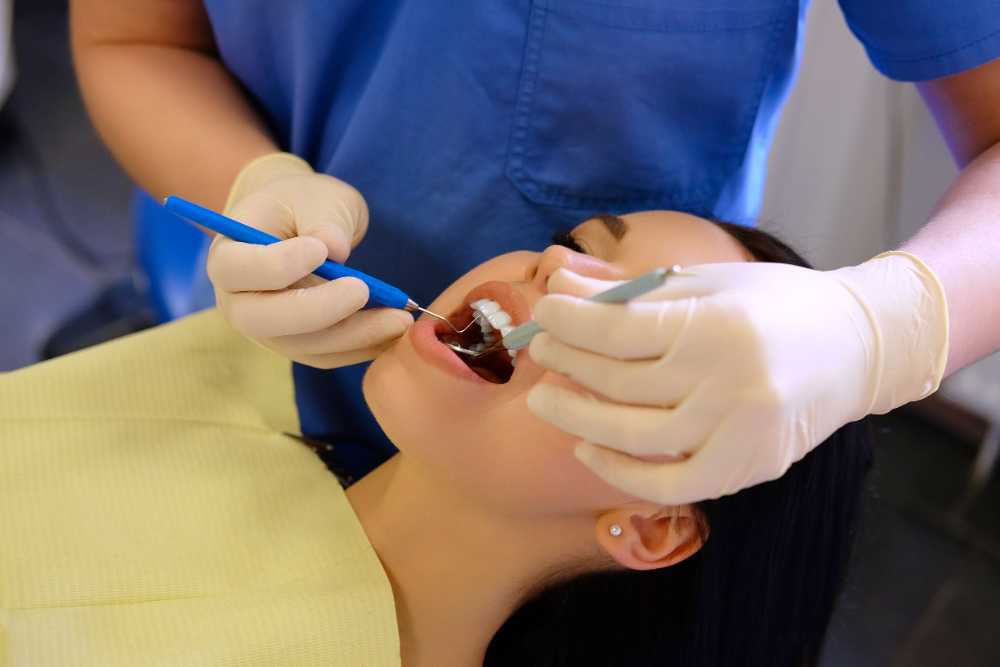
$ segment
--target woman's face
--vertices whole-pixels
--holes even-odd
[[[367,402],[384,431],[400,450],[440,483],[452,487],[460,498],[476,499],[494,512],[535,517],[595,512],[636,500],[597,478],[572,455],[577,439],[532,416],[524,399],[531,388],[540,381],[560,384],[584,391],[572,382],[533,363],[526,349],[519,352],[512,377],[502,384],[482,379],[436,338],[434,320],[425,315],[395,345],[376,359],[364,377],[363,390]],[[517,325],[530,319],[533,304],[546,293],[547,278],[560,267],[588,277],[612,280],[628,280],[659,267],[751,260],[749,253],[729,235],[707,220],[678,212],[650,211],[621,216],[620,221],[592,218],[574,228],[569,235],[580,251],[554,244],[541,252],[520,251],[499,256],[474,268],[451,285],[428,308],[444,315],[460,312],[469,302],[485,297],[497,301]]]

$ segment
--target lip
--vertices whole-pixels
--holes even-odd
[[[476,374],[472,369],[459,359],[456,353],[449,348],[437,338],[435,321],[425,316],[416,321],[409,329],[409,335],[414,348],[420,357],[432,365],[449,374],[461,380],[487,385],[493,384]]]
[[[457,354],[438,339],[437,334],[450,331],[446,323],[423,314],[410,328],[409,335],[412,343],[419,356],[432,365],[453,376],[464,381],[496,387],[498,384],[485,380],[461,360]],[[450,317],[467,310],[472,302],[482,299],[490,299],[496,301],[511,317],[511,326],[517,326],[531,319],[530,307],[522,295],[512,288],[508,282],[490,281],[476,287],[467,294],[460,306],[449,311]],[[515,368],[511,380],[504,384],[509,384],[518,373],[520,366]],[[462,327],[469,322],[462,322]]]

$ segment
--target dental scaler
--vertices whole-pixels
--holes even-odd
[[[182,218],[212,230],[236,241],[259,245],[268,245],[282,241],[279,238],[177,196],[172,195],[165,198],[163,207]],[[404,292],[398,288],[358,270],[350,268],[329,259],[312,272],[320,277],[330,280],[348,276],[358,278],[369,287],[369,303],[413,312],[419,311],[445,322],[457,333],[463,333],[469,326],[459,330],[445,317],[421,307]]]

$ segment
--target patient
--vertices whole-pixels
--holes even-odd
[[[803,665],[816,657],[843,572],[869,443],[860,423],[846,426],[781,479],[730,497],[696,506],[664,507],[634,499],[597,479],[571,455],[575,439],[531,416],[524,396],[537,382],[568,382],[540,367],[522,350],[510,379],[503,352],[486,368],[471,370],[435,338],[447,328],[424,316],[402,340],[375,361],[364,378],[364,397],[382,427],[401,452],[349,489],[348,496],[391,579],[398,607],[404,664],[469,665],[493,665]],[[530,318],[531,305],[546,292],[546,280],[559,267],[602,279],[629,279],[660,266],[755,260],[805,264],[792,250],[761,232],[672,212],[643,212],[622,217],[599,216],[584,222],[544,251],[509,253],[480,265],[454,283],[429,308],[468,321],[460,306],[484,297],[497,301],[516,325]]]
[[[209,312],[0,378],[0,665],[403,665],[407,667],[493,666],[802,665],[815,663],[845,569],[871,443],[865,420],[845,426],[779,479],[724,498],[690,506],[664,507],[625,495],[594,476],[572,454],[575,439],[533,417],[524,400],[536,382],[571,383],[538,367],[522,349],[514,367],[503,352],[470,366],[441,343],[445,329],[425,317],[370,366],[363,390],[375,418],[401,452],[344,491],[320,460],[295,437],[297,422],[288,362],[234,334],[214,312]],[[602,279],[628,279],[660,266],[736,261],[805,262],[768,234],[671,211],[589,218],[541,253],[521,251],[486,261],[455,282],[429,308],[466,322],[472,300],[493,299],[518,323],[527,320],[550,275],[561,267]]]

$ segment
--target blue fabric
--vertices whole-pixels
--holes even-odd
[[[795,70],[803,8],[797,0],[483,0],[477,2],[380,0],[205,0],[222,58],[258,105],[282,147],[361,190],[371,208],[371,229],[348,263],[404,288],[419,302],[428,302],[465,270],[510,249],[544,249],[554,231],[566,230],[595,211],[624,212],[649,208],[680,209],[751,225],[759,207],[771,132]],[[304,435],[337,443],[358,477],[394,451],[369,415],[359,392],[363,367],[327,372],[296,366],[295,378]]]
[[[214,292],[206,274],[205,265],[210,240],[209,236],[164,208],[161,203],[137,188],[133,193],[132,206],[140,264],[149,282],[149,299],[160,322],[167,322],[214,305]]]
[[[846,20],[851,30],[863,44],[871,61],[878,70],[890,78],[905,81],[921,81],[952,75],[1000,57],[1000,0],[963,0],[956,2],[937,0],[839,0]]]

